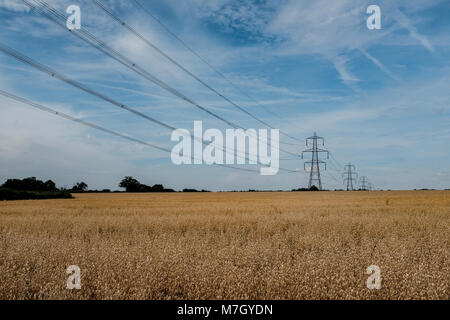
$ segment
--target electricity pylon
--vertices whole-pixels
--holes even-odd
[[[311,137],[306,138],[306,146],[309,147],[310,140],[312,143],[312,148],[303,151],[301,156],[303,160],[304,153],[312,153],[312,157],[311,161],[306,161],[304,164],[304,168],[306,171],[306,164],[310,165],[310,174],[309,183],[308,187],[316,186],[320,190],[322,190],[322,186],[320,172],[320,164],[325,164],[325,171],[326,169],[326,162],[319,159],[319,153],[327,153],[327,159],[329,159],[329,152],[326,150],[318,148],[318,140],[322,140],[322,145],[324,146],[324,137],[318,137],[316,133]]]
[[[370,190],[370,184],[368,178],[366,176],[362,176],[360,179],[360,189],[364,191],[366,191]]]
[[[354,190],[354,181],[356,185],[357,174],[356,171],[355,166],[349,163],[350,164],[345,165],[344,170],[345,172],[343,173],[344,179],[344,184],[346,181],[347,185],[347,191],[351,191]]]

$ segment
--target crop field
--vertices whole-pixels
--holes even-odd
[[[450,191],[375,191],[371,192],[303,192],[247,193],[101,194],[76,194],[74,199],[0,202],[0,299],[450,299]],[[79,266],[81,273],[81,289],[70,290],[65,287],[69,275],[65,271],[69,265]],[[381,269],[381,289],[369,289],[365,283],[370,275],[365,271],[372,264]]]

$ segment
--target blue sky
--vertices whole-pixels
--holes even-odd
[[[450,64],[450,3],[446,1],[350,1],[303,0],[264,1],[187,0],[140,1],[156,16],[211,64],[257,101],[248,99],[170,36],[162,27],[129,1],[102,0],[111,10],[176,60],[231,99],[273,126],[303,140],[317,131],[337,161],[329,164],[322,183],[328,188],[342,188],[340,167],[349,161],[378,188],[402,189],[423,188],[450,188]],[[0,178],[35,176],[56,181],[58,185],[69,187],[82,179],[92,188],[115,188],[124,175],[132,175],[147,184],[161,183],[172,188],[194,187],[213,190],[288,189],[307,186],[308,172],[285,173],[270,177],[212,166],[174,166],[168,154],[130,143],[0,97]],[[203,120],[205,127],[226,129],[224,124],[137,75],[37,14],[29,11],[19,0],[0,0],[0,42],[104,94],[178,128],[192,129],[194,120]],[[89,121],[143,140],[171,148],[170,131],[130,114],[0,54],[0,88]],[[90,1],[47,0],[49,4],[62,12],[72,3],[80,6],[84,28],[179,91],[220,115],[249,129],[264,127],[203,87],[137,38],[122,28]],[[371,4],[379,4],[382,14],[382,30],[366,29],[366,8]],[[297,170],[303,170],[302,162],[282,153],[281,167]],[[298,153],[304,149],[303,143],[281,136],[281,141],[301,144],[297,146],[284,145],[283,149]]]

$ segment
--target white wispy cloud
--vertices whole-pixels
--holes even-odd
[[[365,27],[365,9],[370,1],[362,1],[355,6],[355,1],[268,1],[262,7],[249,2],[186,0],[187,7],[177,1],[169,0],[162,4],[173,9],[173,14],[180,20],[175,31],[193,47],[237,84],[275,112],[289,106],[288,121],[268,117],[284,130],[300,138],[318,129],[330,139],[330,146],[339,150],[340,158],[349,158],[361,161],[363,170],[387,148],[398,148],[407,153],[417,147],[420,152],[427,152],[417,128],[400,128],[405,122],[415,126],[423,112],[428,118],[435,105],[449,106],[448,79],[421,79],[415,83],[398,82],[395,88],[382,87],[369,94],[356,93],[346,97],[324,85],[316,90],[299,90],[261,75],[248,67],[249,63],[264,65],[266,61],[311,55],[327,62],[338,80],[356,90],[364,79],[353,61],[362,54],[390,78],[400,80],[392,66],[371,49],[381,45],[421,45],[431,52],[440,50],[429,38],[419,33],[420,23],[409,19],[438,1],[381,1],[381,7],[407,7],[402,17],[394,16],[394,9],[383,10],[383,30],[369,32]],[[0,177],[35,175],[35,171],[69,185],[78,178],[99,182],[94,187],[108,186],[114,188],[121,177],[127,174],[145,177],[151,181],[166,183],[170,186],[215,188],[219,179],[224,189],[257,187],[270,189],[274,186],[285,188],[298,186],[303,177],[284,175],[269,180],[253,175],[206,167],[190,168],[173,167],[168,160],[163,164],[154,162],[164,156],[147,149],[95,133],[52,117],[27,110],[2,99],[0,103],[0,158],[1,166]],[[21,15],[2,26],[18,37],[23,33],[35,39],[26,53],[103,92],[172,124],[186,126],[195,119],[206,119],[208,127],[218,125],[213,119],[81,43],[67,32],[13,5],[17,1],[0,1],[0,6]],[[88,1],[81,1],[86,27],[97,36],[171,85],[230,119],[254,126],[252,122],[227,103],[205,89],[112,21]],[[23,89],[23,84],[34,85],[35,90],[50,93],[44,102],[73,114],[104,123],[115,129],[153,141],[168,143],[166,131],[139,121],[103,102],[84,95],[75,100],[64,99],[75,91],[35,72],[25,74],[24,69],[11,71],[14,66],[2,67],[11,61],[2,58],[0,87],[32,97],[34,91]],[[263,118],[269,114],[259,113],[258,104],[247,100],[194,56],[185,50],[127,1],[106,1],[127,21],[178,61],[241,104],[249,107]],[[379,175],[378,185],[385,187],[403,187],[415,183],[426,174],[425,169],[413,179],[406,173],[394,173],[399,166],[416,169],[412,163],[387,163],[370,172]],[[214,31],[207,30],[205,22],[215,22],[226,32],[245,33],[252,41],[241,45],[225,43]],[[426,123],[426,137],[441,134],[437,143],[447,144],[450,132],[441,128],[442,122],[433,119]],[[61,10],[72,1],[51,1]],[[301,166],[295,162],[282,164],[294,168]],[[300,76],[315,78],[314,71]],[[400,29],[409,30],[406,35],[395,33]],[[317,107],[304,108],[304,102]],[[401,153],[394,150],[393,154],[400,157]],[[362,156],[353,150],[363,150]],[[438,181],[437,175],[429,184]],[[444,113],[441,120],[449,115]]]
[[[432,45],[426,36],[423,35],[418,33],[414,25],[410,19],[398,9],[395,9],[394,12],[395,19],[397,20],[400,25],[408,30],[412,38],[414,38],[418,40],[428,51],[433,52],[435,51]]]
[[[0,0],[0,8],[5,8],[9,10],[20,12],[22,12],[29,11],[29,7],[22,3],[22,2],[15,0]]]
[[[399,82],[400,82],[400,79],[391,72],[389,68],[388,68],[382,63],[377,59],[375,57],[368,53],[368,51],[363,49],[359,49],[365,56],[377,66],[385,73],[390,77],[395,80]]]

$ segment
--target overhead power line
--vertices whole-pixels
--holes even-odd
[[[154,144],[149,143],[133,137],[120,133],[114,131],[92,123],[86,121],[69,115],[65,113],[58,111],[38,103],[28,100],[24,98],[2,90],[0,88],[0,94],[6,97],[24,104],[26,104],[39,110],[47,112],[66,119],[100,131],[131,141],[135,143],[139,144],[156,149],[162,151],[166,152],[171,153],[171,150]],[[223,167],[242,171],[255,172],[259,173],[258,170],[249,169],[236,167],[224,164],[220,164],[214,163],[216,165]]]
[[[260,105],[262,104],[248,94],[233,82],[221,72],[214,67],[205,59],[193,49],[184,41],[173,32],[158,18],[154,15],[144,6],[137,0],[133,0],[134,3],[148,15],[154,20],[168,33],[177,40],[189,51],[205,64],[213,71],[230,84],[238,91],[249,99],[256,103],[256,104]],[[283,135],[299,142],[303,142],[301,140],[286,133],[280,131]],[[270,127],[271,126],[253,116],[254,115],[250,115],[251,117],[264,124]],[[268,110],[263,106],[266,111],[278,117],[278,115]],[[245,110],[244,112],[248,114]]]
[[[343,168],[344,166],[338,161],[337,160],[334,156],[333,153],[330,153],[330,156],[333,161],[339,166],[337,167]],[[341,170],[343,169],[338,169]]]
[[[84,29],[75,30],[70,30],[66,28],[65,21],[66,17],[55,9],[50,7],[44,2],[39,0],[35,0],[50,11],[53,16],[51,16],[40,8],[26,0],[21,0],[25,3],[32,9],[44,16],[59,26],[73,34],[118,62],[164,89],[165,90],[182,99],[195,106],[201,110],[209,114],[217,119],[226,123],[234,128],[238,128],[240,127],[231,122],[214,113],[208,109],[200,105],[160,80],[156,77],[140,67],[135,63],[124,56],[98,39],[93,35]],[[60,19],[60,21],[55,20],[55,16]],[[79,33],[81,32],[84,36],[84,37]]]
[[[0,51],[40,71],[60,80],[77,88],[87,93],[95,96],[103,100],[120,108],[128,111],[135,114],[140,117],[171,130],[176,130],[176,128],[163,122],[153,118],[132,108],[127,106],[104,95],[88,87],[77,81],[71,79],[44,65],[37,62],[15,50],[6,46],[0,42]]]
[[[69,31],[80,39],[84,41],[103,53],[150,81],[174,95],[189,103],[212,116],[236,129],[245,129],[234,123],[229,121],[197,103],[161,80],[141,67],[136,63],[130,60],[97,38],[92,34],[83,28],[79,29],[70,30],[66,28],[66,16],[48,5],[45,1],[39,0],[34,0],[35,2],[40,4],[40,7],[33,5],[29,0],[21,0],[32,9],[39,13],[62,28]],[[279,150],[288,154],[295,155],[294,153],[278,148]],[[42,7],[46,8],[48,12],[44,11]]]
[[[15,50],[1,43],[0,44],[0,51],[19,61],[20,61],[40,71],[71,85],[87,93],[97,97],[115,106],[128,111],[147,120],[171,130],[176,130],[176,128],[157,119],[151,117],[113,99],[90,88],[77,81],[73,80],[66,76],[44,65],[37,62]],[[283,168],[279,168],[279,170],[290,172],[297,172],[293,170]],[[190,135],[192,138],[203,143],[203,141],[191,134]],[[227,148],[220,148],[227,154]],[[248,160],[246,157],[242,159]],[[258,161],[260,165],[262,164]]]
[[[339,183],[342,183],[342,181],[337,178],[329,171],[326,172],[328,173],[322,173],[326,176],[327,176],[332,179]]]
[[[201,79],[171,57],[136,30],[118,17],[99,1],[97,0],[91,0],[100,8],[123,27],[140,39],[180,69],[208,89],[234,106],[239,110],[244,113],[266,126],[273,129],[268,123],[261,120],[228,98],[223,94],[218,91],[210,85]]]
[[[338,165],[336,161],[334,161],[332,157],[332,153],[331,152],[329,153],[330,157],[329,160],[331,160],[327,163],[331,164],[332,168],[330,169],[333,169],[341,174],[343,166],[341,169],[340,165]]]

